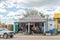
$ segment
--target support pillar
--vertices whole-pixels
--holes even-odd
[[[14,23],[13,28],[14,34],[15,32],[15,25]]]
[[[58,27],[58,20],[56,18],[56,30]]]
[[[28,23],[28,34],[30,34],[30,23]]]
[[[56,26],[56,34],[58,34],[58,19],[54,20],[57,22],[55,22]]]
[[[45,23],[44,24],[44,35],[46,35]]]

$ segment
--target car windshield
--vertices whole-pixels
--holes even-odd
[[[4,28],[3,29],[4,31],[8,31],[8,29]]]
[[[0,28],[0,30],[5,31],[10,31],[8,29],[4,28]]]

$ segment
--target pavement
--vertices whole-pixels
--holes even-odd
[[[49,36],[39,35],[41,34],[31,35],[25,35],[18,33],[19,34],[15,34],[13,38],[3,39],[5,38],[0,38],[0,40],[60,40],[60,35]]]

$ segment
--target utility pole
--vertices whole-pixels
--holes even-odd
[[[48,22],[49,18],[48,20],[49,16],[47,13],[47,29],[48,27]]]
[[[48,19],[49,15],[47,14],[46,14],[47,26],[47,32],[48,30]]]

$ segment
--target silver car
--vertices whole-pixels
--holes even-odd
[[[7,30],[9,29],[4,28],[0,28],[0,37],[3,36],[6,40],[8,37],[13,38],[14,34],[14,32],[12,31]]]

